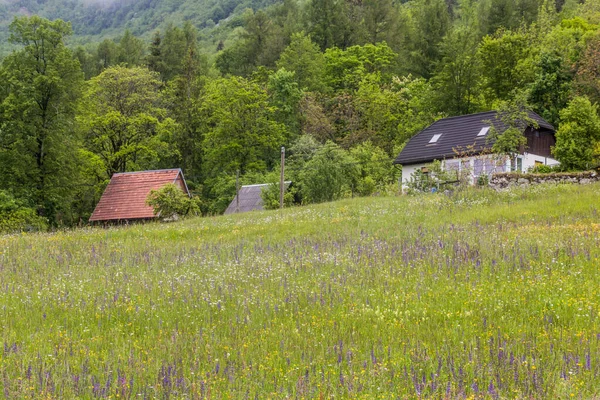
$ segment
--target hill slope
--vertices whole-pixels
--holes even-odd
[[[61,19],[72,22],[74,33],[73,42],[80,44],[90,41],[98,41],[103,38],[120,36],[125,29],[129,29],[135,36],[148,37],[152,31],[163,28],[170,23],[180,25],[186,20],[190,20],[198,28],[211,28],[220,22],[242,12],[246,8],[258,9],[275,2],[275,0],[104,0],[5,0],[0,2],[0,39],[5,40],[8,34],[8,26],[15,16],[37,14],[50,20]]]
[[[211,397],[210,393],[223,397],[323,397],[376,398],[388,393],[399,397],[468,398],[488,395],[494,398],[591,398],[600,394],[600,322],[599,273],[600,248],[599,185],[534,188],[502,194],[481,191],[458,195],[359,199],[290,210],[191,220],[167,225],[152,224],[116,229],[92,229],[61,233],[0,237],[0,330],[5,349],[0,361],[6,398],[39,397]]]

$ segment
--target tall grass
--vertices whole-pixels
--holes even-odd
[[[366,398],[588,398],[600,395],[600,185],[584,186],[548,186],[499,194],[478,190],[452,195],[357,199],[312,207],[193,220],[166,225],[151,224],[117,228],[0,237],[0,387],[5,398],[310,398],[319,397]]]

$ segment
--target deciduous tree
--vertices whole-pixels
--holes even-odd
[[[70,24],[57,20],[52,22],[36,16],[16,18],[10,26],[10,41],[21,48],[5,58],[0,69],[0,79],[3,83],[0,96],[0,163],[3,172],[0,177],[1,187],[10,188],[18,197],[26,198],[37,207],[39,213],[54,222],[57,218],[57,213],[67,208],[72,188],[71,183],[76,172],[77,149],[79,144],[74,127],[75,109],[84,77],[78,63],[64,43],[65,38],[72,33]]]
[[[267,169],[277,157],[280,146],[285,144],[284,126],[275,120],[275,109],[269,105],[267,93],[258,85],[240,77],[232,77],[212,81],[207,86],[201,109],[206,124],[203,144],[205,177],[210,178],[215,177],[224,172],[234,175],[237,169],[243,174],[250,171],[263,170]]]
[[[87,147],[102,158],[108,178],[115,173],[141,168],[159,167],[162,160],[171,156],[172,148],[169,143],[175,130],[175,122],[166,116],[167,111],[161,101],[159,90],[162,84],[158,74],[142,67],[128,68],[118,66],[109,68],[91,81],[82,107],[81,122],[84,127]]]
[[[600,163],[600,118],[598,115],[598,108],[596,104],[592,104],[588,98],[584,97],[576,97],[569,103],[567,107],[560,112],[560,126],[556,134],[556,145],[553,150],[553,154],[560,161],[563,168],[568,169],[583,170],[594,166]]]

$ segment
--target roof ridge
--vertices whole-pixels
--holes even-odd
[[[476,113],[468,114],[458,115],[442,118],[434,122],[431,126],[441,121],[445,121],[455,119],[461,118],[474,116],[482,114],[486,114],[493,113],[498,114],[498,110],[493,110],[489,111],[485,111]]]
[[[145,173],[149,173],[164,172],[173,171],[182,172],[181,168],[171,168],[169,169],[162,169],[152,170],[136,171],[128,172],[114,173],[113,176],[122,175],[140,174]]]
[[[253,187],[266,186],[273,184],[279,184],[279,182],[275,183],[272,183],[258,184],[242,185],[241,187],[245,188],[249,187]],[[284,184],[290,184],[293,182],[291,181],[284,181]]]

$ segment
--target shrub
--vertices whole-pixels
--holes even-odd
[[[152,190],[147,198],[146,203],[154,208],[154,214],[165,220],[171,220],[192,215],[197,215],[200,213],[199,200],[195,197],[190,197],[185,193],[175,184],[168,184],[157,190]]]
[[[261,197],[263,201],[263,205],[264,209],[269,210],[278,209],[280,206],[280,186],[279,182],[276,183],[272,182],[262,190]],[[284,194],[284,207],[289,207],[293,205],[295,198],[295,188],[291,186],[286,188]]]
[[[477,182],[477,186],[483,187],[488,185],[489,183],[489,177],[487,174],[483,174],[477,177],[477,179],[476,184]]]
[[[563,171],[563,169],[561,165],[550,166],[546,165],[536,165],[528,170],[528,173],[541,174],[549,174]]]
[[[359,171],[357,165],[356,160],[350,156],[347,152],[332,142],[328,141],[325,145],[318,150],[315,154],[304,166],[299,175],[303,202],[310,203],[317,203],[335,200],[342,198],[347,193],[351,191],[357,180]]]
[[[0,191],[0,233],[9,233],[25,231],[39,231],[47,229],[47,220],[42,217],[38,216],[34,209],[28,207],[21,201],[15,198],[8,192],[4,191]]]
[[[586,97],[575,97],[565,109],[561,110],[560,115],[561,123],[559,128],[556,133],[556,144],[552,151],[557,160],[561,162],[562,168],[568,170],[585,170],[600,162],[600,118],[598,115],[598,108],[596,104],[592,104]]]
[[[393,165],[393,160],[381,148],[374,146],[369,140],[357,146],[350,150],[350,155],[355,159],[359,166],[359,174],[356,187],[357,193],[362,196],[372,195],[376,192],[383,192],[388,185],[396,180],[398,171]]]
[[[452,184],[448,182],[456,182],[456,177],[451,172],[443,170],[441,162],[437,160],[427,166],[424,170],[418,169],[411,175],[411,179],[407,184],[409,192],[430,192],[447,189]]]

